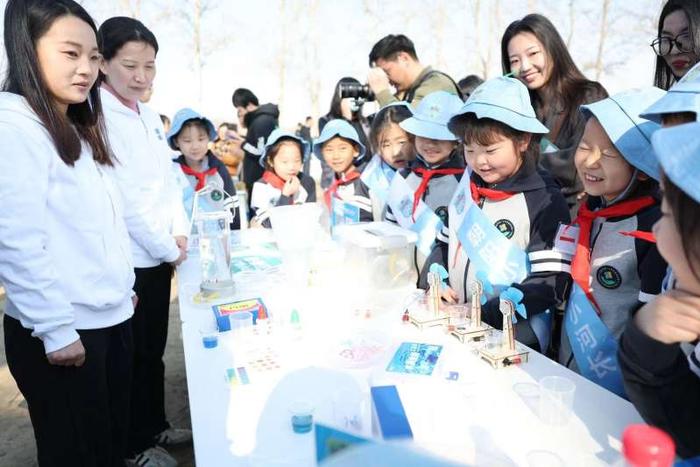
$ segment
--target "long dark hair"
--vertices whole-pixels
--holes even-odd
[[[360,85],[360,83],[357,79],[350,77],[342,77],[338,82],[335,87],[328,114],[329,120],[336,119],[345,119],[342,114],[341,107],[341,100],[339,91],[341,84],[351,83]]]
[[[590,94],[597,93],[602,96],[607,96],[606,90],[598,83],[587,79],[575,64],[565,44],[554,25],[544,16],[537,14],[529,14],[522,19],[512,22],[507,28],[501,40],[501,54],[503,74],[511,73],[511,67],[508,52],[508,44],[517,35],[525,32],[533,34],[542,44],[545,50],[551,71],[548,81],[539,92],[530,90],[531,101],[541,122],[545,120],[545,112],[549,112],[563,110],[565,114],[565,122],[572,119],[566,117],[578,115],[578,108]],[[545,100],[542,96],[546,96],[548,108],[544,108]]]
[[[661,36],[665,19],[670,14],[679,10],[683,10],[688,18],[689,28],[689,35],[693,44],[693,50],[696,55],[700,57],[700,2],[697,0],[668,0],[662,9],[658,22],[657,37]],[[657,55],[656,60],[654,78],[654,85],[667,91],[676,80],[670,68],[662,56]]]
[[[4,91],[23,96],[47,130],[61,159],[71,167],[81,156],[81,139],[87,142],[92,151],[94,160],[103,165],[113,165],[106,139],[98,83],[94,83],[85,102],[69,105],[64,116],[50,95],[42,75],[35,47],[37,42],[50,28],[56,19],[66,16],[75,16],[89,25],[97,36],[97,31],[94,21],[81,5],[71,0],[9,0],[5,8],[4,25],[4,40],[8,64],[6,77],[2,87]]]
[[[689,266],[696,279],[700,281],[700,273],[694,265],[700,264],[700,237],[696,234],[700,228],[700,204],[698,203],[677,186],[664,174],[662,174],[664,197],[670,209],[680,236],[683,252],[688,261]]]

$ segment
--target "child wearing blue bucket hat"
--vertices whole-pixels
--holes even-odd
[[[285,206],[316,201],[316,192],[315,181],[310,177],[302,172],[303,165],[309,157],[310,150],[308,142],[293,134],[280,129],[275,129],[268,138],[260,162],[265,170],[261,179],[253,184],[251,200],[251,209],[255,216],[252,221],[252,225],[260,225],[266,228],[271,228],[269,217],[271,208],[277,206]]]
[[[676,289],[665,293],[642,307],[628,323],[621,338],[618,356],[627,395],[646,421],[668,432],[675,441],[677,454],[684,458],[700,456],[700,359],[700,346],[697,341],[700,336],[700,237],[698,230],[700,219],[700,123],[695,122],[656,131],[652,137],[652,144],[661,166],[663,193],[662,207],[663,215],[653,227],[659,252],[673,269],[678,283]],[[681,345],[690,350],[685,352]]]
[[[700,62],[689,70],[667,93],[642,113],[640,117],[653,121],[666,128],[691,122],[700,121]],[[675,287],[675,277],[670,267],[662,284],[662,290]]]
[[[663,96],[640,114],[640,117],[660,124],[663,128],[690,122],[700,121],[700,62],[692,68]]]
[[[516,337],[519,341],[543,353],[548,350],[551,338],[552,312],[563,300],[568,279],[568,258],[553,249],[558,225],[570,221],[567,204],[559,188],[548,175],[544,177],[538,170],[539,138],[549,130],[540,123],[531,104],[527,88],[519,80],[508,77],[499,77],[487,81],[478,87],[449,122],[449,129],[461,139],[464,146],[464,158],[472,173],[463,179],[449,206],[450,226],[447,265],[450,287],[445,289],[443,296],[449,302],[469,300],[476,281],[480,282],[484,291],[493,287],[518,289],[527,313],[518,317],[515,325]],[[483,298],[482,315],[484,321],[497,328],[502,328],[502,315],[499,309],[498,293]],[[486,281],[492,287],[484,287]]]
[[[374,154],[362,172],[361,179],[370,189],[370,194],[375,219],[384,219],[389,187],[397,170],[405,168],[415,160],[415,151],[409,134],[399,126],[401,122],[413,116],[412,106],[405,102],[393,102],[380,109],[373,118],[369,136],[371,147]]]
[[[177,177],[183,196],[183,201],[190,220],[194,209],[194,194],[208,186],[211,190],[198,198],[198,208],[207,211],[223,209],[231,209],[233,213],[232,229],[240,229],[240,220],[238,204],[235,187],[226,167],[209,149],[209,143],[215,139],[217,135],[215,127],[211,121],[190,108],[180,109],[175,115],[171,127],[166,135],[167,142],[172,149],[181,153],[174,161],[177,168]]]
[[[592,104],[580,106],[586,121],[585,130],[575,156],[575,164],[587,194],[572,226],[565,235],[576,240],[571,272],[574,282],[568,302],[561,339],[560,362],[613,392],[623,395],[621,375],[615,360],[617,342],[630,315],[643,304],[659,294],[666,267],[652,239],[651,228],[660,217],[658,188],[659,168],[651,146],[651,134],[660,127],[655,123],[637,116],[666,93],[656,87],[621,93]],[[605,372],[597,365],[607,361]]]
[[[313,145],[313,152],[319,159],[325,161],[334,172],[334,180],[328,189],[324,193],[324,202],[329,210],[331,221],[331,226],[344,223],[369,222],[373,220],[372,206],[369,187],[360,179],[361,174],[358,168],[364,158],[366,149],[354,127],[344,119],[334,119],[327,123]]]
[[[425,96],[418,105],[412,117],[401,122],[399,126],[413,137],[416,159],[408,168],[399,170],[393,179],[389,191],[385,219],[390,222],[398,223],[401,227],[415,231],[419,237],[416,247],[415,260],[418,276],[418,287],[427,288],[427,273],[430,265],[446,256],[448,219],[447,206],[464,172],[464,163],[457,150],[458,145],[457,138],[447,129],[447,123],[452,115],[458,110],[462,103],[459,97],[444,91],[436,91]]]

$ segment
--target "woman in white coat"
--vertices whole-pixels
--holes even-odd
[[[166,446],[191,440],[191,431],[172,428],[166,419],[164,400],[164,365],[163,358],[167,337],[171,280],[174,268],[185,259],[189,224],[181,200],[181,194],[172,170],[172,154],[165,140],[165,135],[159,115],[138,100],[152,87],[156,69],[155,60],[159,45],[152,32],[136,19],[125,17],[113,17],[102,23],[98,33],[98,42],[103,59],[101,66],[101,94],[109,140],[117,161],[116,170],[119,186],[127,203],[126,218],[134,260],[136,281],[134,289],[139,297],[132,322],[134,337],[134,375],[132,389],[131,426],[129,436],[129,454],[139,466],[149,459],[158,459],[161,464],[172,465],[175,461],[156,445]]]
[[[114,161],[105,140],[97,80],[100,55],[97,46],[95,24],[86,11],[73,0],[9,0],[5,9],[4,34],[8,72],[0,96],[0,140],[3,146],[0,163],[0,281],[6,286],[7,302],[4,319],[5,351],[9,369],[26,400],[35,435],[39,466],[121,466],[125,457],[132,360],[133,269],[120,192],[112,182]]]

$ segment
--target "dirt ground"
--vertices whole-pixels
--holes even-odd
[[[18,389],[6,365],[2,321],[0,319],[0,467],[22,467],[36,466],[36,448],[32,429],[25,401]],[[178,305],[176,297],[172,297],[170,309],[170,322],[168,340],[165,356],[166,374],[166,411],[170,422],[174,427],[191,428],[183,349],[182,345]],[[178,459],[180,467],[194,467],[194,458],[192,447],[188,445],[177,449],[170,449],[171,454]],[[3,315],[5,301],[4,292],[0,287],[0,317]]]

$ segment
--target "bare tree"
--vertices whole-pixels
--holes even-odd
[[[319,47],[318,24],[317,18],[319,5],[319,0],[309,0],[307,3],[299,2],[306,7],[306,16],[308,23],[303,29],[304,33],[301,43],[303,44],[304,60],[306,67],[305,81],[306,81],[309,98],[311,102],[311,115],[317,119],[320,115],[321,69],[321,64],[319,58]]]
[[[598,81],[603,73],[603,56],[608,33],[608,18],[611,0],[603,0],[598,41],[597,53],[594,66],[595,74],[595,80]]]
[[[121,0],[121,6],[124,11],[128,12],[131,17],[139,19],[141,15],[141,0]]]
[[[195,75],[198,103],[202,104],[203,90],[203,72],[207,65],[209,59],[216,53],[230,46],[232,42],[232,35],[214,32],[217,28],[207,27],[206,40],[203,34],[205,21],[217,17],[213,14],[218,10],[219,4],[218,0],[181,0],[177,3],[169,2],[161,11],[159,20],[172,20],[180,23],[184,26],[183,31],[188,35],[192,53],[192,68]],[[217,19],[223,20],[222,16]]]
[[[571,45],[573,40],[575,28],[575,18],[576,20],[575,4],[574,0],[569,0],[568,4],[569,26],[569,30],[566,42],[567,48],[571,48]]]
[[[288,17],[286,9],[286,0],[280,0],[279,11],[279,15],[281,23],[281,36],[280,45],[278,49],[278,54],[276,62],[277,68],[277,73],[279,82],[278,101],[279,105],[284,108],[286,77],[286,68],[288,49],[288,44],[289,40],[288,33]]]
[[[446,64],[444,54],[444,42],[446,18],[445,2],[440,2],[433,8],[432,22],[431,20],[434,42],[433,42],[435,53],[435,65],[438,69],[443,70],[446,68]]]

